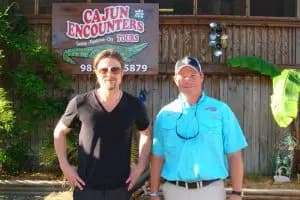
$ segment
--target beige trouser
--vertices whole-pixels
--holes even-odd
[[[222,180],[218,181],[216,181],[200,189],[189,189],[166,182],[162,185],[162,191],[164,196],[164,200],[225,200],[226,198],[226,193],[224,188],[224,184]]]

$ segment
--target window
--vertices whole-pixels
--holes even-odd
[[[296,11],[297,5],[296,0],[251,0],[250,5],[250,15],[253,16],[268,16],[287,17],[295,17],[296,15]]]
[[[144,0],[145,3],[159,3],[159,11],[160,15],[192,15],[193,13],[193,4],[194,0]]]
[[[51,14],[52,10],[52,3],[64,2],[67,3],[73,2],[74,3],[84,3],[87,1],[85,0],[35,0],[38,1],[39,6],[39,10],[38,13],[41,14]]]
[[[239,15],[243,16],[245,15],[246,7],[246,1],[244,0],[212,0],[214,1],[208,0],[198,0],[198,14],[205,15]]]
[[[140,3],[140,0],[125,0],[127,1],[123,0],[93,0],[90,2],[95,3]]]
[[[287,17],[297,17],[297,7],[300,7],[297,3],[300,0],[0,0],[0,1],[4,2],[4,5],[8,5],[14,1],[18,4],[13,8],[16,13],[27,15],[37,14],[51,14],[52,7],[52,3],[57,2],[65,2],[84,3],[84,2],[97,3],[159,3],[159,15],[191,15],[195,14],[202,15],[231,15],[246,16],[246,9],[250,16],[264,16]],[[248,8],[246,8],[246,2],[249,2]]]

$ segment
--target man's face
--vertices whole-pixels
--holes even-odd
[[[100,61],[96,67],[95,72],[99,83],[101,88],[106,88],[104,89],[111,90],[118,89],[121,83],[123,74],[123,70],[119,61],[113,58],[108,57],[101,60]]]
[[[184,93],[185,94],[190,94],[197,93],[201,92],[203,83],[204,77],[203,73],[200,72],[200,73],[190,67],[186,66],[187,67],[183,67],[174,77],[174,80],[180,92]]]

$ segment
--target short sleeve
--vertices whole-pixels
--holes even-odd
[[[67,126],[69,128],[74,128],[75,125],[78,120],[77,104],[76,97],[74,97],[68,104],[64,113],[61,118],[61,120],[65,126]]]
[[[230,108],[226,105],[225,107],[223,119],[224,121],[223,125],[224,145],[224,149],[225,153],[233,153],[238,151],[248,146],[247,142],[242,130],[236,117]]]
[[[154,124],[153,132],[152,147],[151,152],[152,150],[153,155],[163,157],[163,151],[163,136],[161,127],[160,118],[160,114],[158,114],[156,120]]]
[[[148,117],[146,108],[143,102],[138,99],[137,100],[137,106],[138,104],[137,110],[137,114],[136,125],[137,129],[142,131],[143,130],[144,130],[149,127],[149,119]]]

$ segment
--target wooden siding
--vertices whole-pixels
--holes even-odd
[[[141,90],[145,89],[147,94],[145,103],[151,120],[155,120],[155,116],[161,107],[176,98],[178,92],[173,82],[173,70],[176,60],[186,55],[192,55],[198,57],[206,74],[205,85],[205,92],[209,95],[227,102],[231,107],[236,115],[246,136],[249,145],[244,152],[245,169],[247,173],[264,174],[272,174],[274,169],[274,161],[275,147],[281,134],[285,133],[291,129],[281,129],[275,123],[270,110],[270,96],[272,92],[272,82],[269,78],[244,69],[230,69],[225,66],[226,59],[233,56],[246,55],[258,56],[278,65],[282,68],[293,66],[299,69],[300,60],[300,20],[292,18],[276,18],[209,16],[170,16],[160,17],[159,75],[149,76],[125,75],[123,89],[128,92],[137,96]],[[228,45],[221,58],[214,58],[211,50],[208,46],[208,35],[210,30],[208,24],[213,21],[225,24],[228,37]],[[46,16],[37,18],[31,17],[30,22],[34,30],[39,34],[42,41],[50,45],[51,37],[51,18]],[[73,75],[73,95],[87,91],[95,87],[96,82],[92,75]]]

